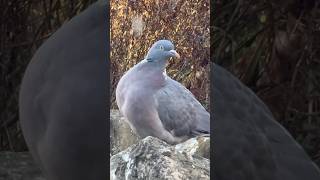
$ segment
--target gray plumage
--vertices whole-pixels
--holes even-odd
[[[320,169],[313,163],[303,149],[292,137],[274,118],[272,114],[264,103],[248,88],[232,75],[218,65],[211,64],[211,73],[212,79],[211,88],[214,99],[214,105],[213,112],[215,119],[213,126],[214,136],[213,146],[214,150],[213,160],[214,164],[213,179],[228,180],[232,179],[245,180],[320,180]]]
[[[27,68],[22,81],[19,99],[19,114],[22,131],[28,147],[35,161],[39,165],[47,180],[71,180],[108,179],[106,171],[107,163],[107,121],[108,114],[106,109],[107,105],[108,91],[107,87],[108,77],[106,56],[107,52],[106,45],[108,37],[106,31],[108,2],[101,0],[92,5],[86,10],[65,24],[47,40],[37,51]]]
[[[127,72],[123,76],[118,83],[116,91],[116,98],[119,109],[130,125],[132,129],[142,137],[151,136],[157,137],[171,144],[176,144],[196,135],[210,134],[210,115],[200,103],[196,99],[191,92],[182,85],[166,75],[165,70],[166,63],[170,57],[176,57],[180,56],[174,50],[173,44],[167,40],[160,40],[153,44],[148,53],[145,59],[133,67]]]

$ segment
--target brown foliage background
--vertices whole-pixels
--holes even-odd
[[[213,32],[214,36],[213,43],[213,47],[214,51],[213,56],[217,63],[227,68],[232,72],[254,91],[269,107],[278,121],[285,126],[294,137],[304,148],[315,162],[320,166],[320,29],[320,5],[318,1],[310,0],[259,1],[247,0],[240,1],[236,0],[217,0],[212,4],[215,14],[213,18],[214,22]]]
[[[77,1],[55,0],[1,0],[0,3],[0,86],[0,150],[21,151],[26,150],[26,146],[24,142],[18,120],[18,96],[19,88],[23,74],[27,65],[38,47],[64,23],[77,14],[82,11],[96,0],[81,0]]]
[[[208,79],[209,66],[210,32],[209,34],[210,16],[209,0],[192,0],[188,1],[178,0],[163,1],[155,0],[143,0],[139,1],[129,0],[111,0],[111,79],[112,87],[111,92],[112,96],[111,101],[112,108],[117,108],[115,101],[115,89],[118,82],[124,72],[143,59],[149,48],[156,41],[162,39],[169,39],[175,44],[177,52],[182,56],[180,60],[175,59],[170,61],[167,67],[167,73],[174,79],[180,82],[190,89],[204,106],[208,107],[209,97],[209,77]]]

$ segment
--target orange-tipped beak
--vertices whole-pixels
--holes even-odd
[[[175,57],[179,59],[180,57],[180,55],[174,50],[170,50],[169,52],[171,53],[173,57]]]

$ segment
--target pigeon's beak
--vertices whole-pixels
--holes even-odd
[[[175,57],[179,59],[180,57],[180,55],[174,50],[170,50],[169,52],[171,53],[172,57]]]

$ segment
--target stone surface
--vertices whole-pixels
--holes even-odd
[[[45,180],[41,173],[40,169],[34,164],[33,160],[28,152],[0,152],[0,180]]]
[[[111,155],[113,155],[127,148],[131,145],[136,143],[139,141],[139,137],[133,132],[127,122],[126,123],[124,117],[120,114],[119,110],[110,110],[110,151]]]
[[[190,157],[195,156],[199,156],[203,157],[207,159],[210,159],[210,138],[208,137],[199,137],[195,138],[192,138],[180,144],[175,145],[175,150],[188,155]]]
[[[111,157],[110,174],[110,180],[131,180],[142,179],[167,180],[204,179],[210,179],[210,164],[209,159],[199,156],[199,144],[207,142],[209,138],[194,138],[187,141],[185,143],[174,146],[169,145],[163,141],[149,136],[121,152]]]

